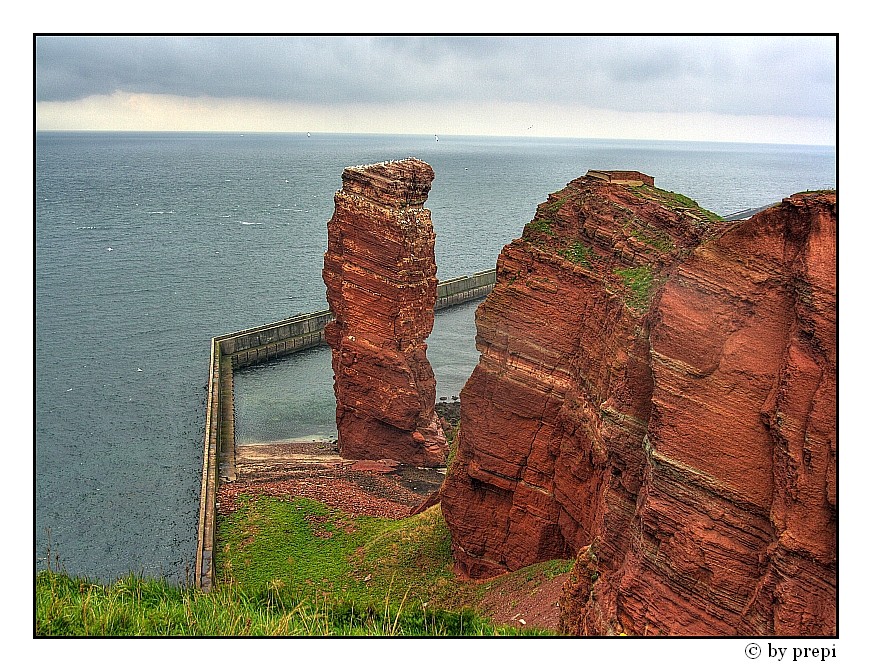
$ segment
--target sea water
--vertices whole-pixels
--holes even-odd
[[[106,581],[131,572],[183,581],[194,564],[210,337],[327,307],[321,272],[334,196],[344,167],[414,156],[432,164],[436,176],[427,202],[435,228],[438,275],[443,280],[493,267],[501,248],[519,235],[540,201],[589,169],[636,169],[656,177],[656,186],[685,194],[720,215],[774,202],[801,190],[835,187],[836,161],[833,147],[590,140],[424,136],[260,134],[38,133],[36,139],[35,566],[45,568],[47,548],[68,572]],[[236,375],[237,439],[242,442],[336,435],[329,349],[317,348]],[[428,352],[437,377],[437,397],[456,397],[476,362],[473,303],[438,313]]]

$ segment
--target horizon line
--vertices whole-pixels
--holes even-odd
[[[122,134],[195,134],[230,135],[304,135],[308,137],[338,135],[361,136],[428,137],[441,135],[437,133],[400,133],[378,132],[326,131],[241,130],[149,129],[42,129],[34,128],[34,136],[41,133]],[[442,138],[483,138],[537,140],[574,140],[597,141],[684,143],[707,144],[797,146],[837,148],[837,143],[791,142],[768,142],[733,140],[675,139],[653,138],[590,137],[570,136],[537,136],[486,134],[443,134]]]

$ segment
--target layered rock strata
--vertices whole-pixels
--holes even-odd
[[[688,199],[647,185],[625,186],[584,176],[542,203],[522,236],[500,253],[496,288],[476,313],[480,362],[461,394],[461,436],[441,497],[458,569],[470,577],[485,577],[547,559],[578,556],[562,601],[562,628],[570,634],[705,635],[830,635],[835,631],[835,193],[798,194],[745,222],[726,224]]]
[[[349,459],[388,459],[409,465],[432,466],[443,464],[448,447],[435,411],[435,377],[427,359],[425,340],[433,328],[437,284],[434,245],[435,239],[429,211],[424,207],[435,173],[423,160],[411,159],[344,169],[342,176],[343,188],[335,194],[335,211],[328,225],[328,248],[325,255],[323,273],[329,306],[336,320],[325,328],[325,338],[331,346],[340,454]]]

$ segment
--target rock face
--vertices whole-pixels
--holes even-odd
[[[485,577],[551,558],[578,556],[561,601],[562,629],[571,634],[698,635],[832,635],[835,630],[835,193],[798,194],[742,223],[724,223],[686,198],[645,184],[630,187],[584,176],[548,198],[520,238],[499,255],[497,287],[476,313],[480,362],[461,394],[461,439],[442,492],[442,509],[452,533],[457,568],[470,577]]]
[[[335,212],[328,224],[328,243],[323,272],[329,306],[336,320],[324,330],[332,351],[340,453],[348,459],[388,459],[409,465],[432,466],[444,463],[448,448],[435,412],[435,377],[426,356],[426,338],[432,330],[437,286],[433,230],[429,211],[424,206],[434,175],[431,167],[423,161],[412,159],[344,169],[342,189],[335,194]]]

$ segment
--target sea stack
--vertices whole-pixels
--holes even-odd
[[[461,393],[461,439],[441,493],[442,511],[451,533],[457,571],[473,578],[484,578],[552,558],[577,558],[560,600],[562,631],[571,635],[786,636],[834,636],[836,609],[836,374],[835,295],[836,193],[799,193],[743,222],[726,222],[681,195],[658,189],[644,176],[629,180],[627,171],[594,171],[547,198],[519,239],[506,246],[498,259],[496,287],[475,314],[480,362]]]
[[[328,243],[323,272],[329,306],[336,320],[326,327],[326,338],[332,349],[340,455],[348,459],[385,459],[416,466],[437,466],[445,463],[448,447],[435,411],[436,380],[427,358],[425,340],[433,328],[437,285],[434,247],[435,239],[429,210],[424,207],[435,174],[428,164],[413,157],[398,161],[346,168],[342,175],[342,189],[335,194],[335,211],[328,225]]]

